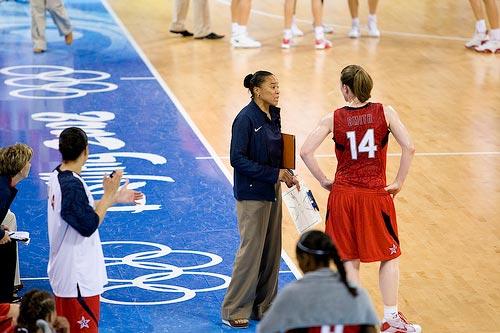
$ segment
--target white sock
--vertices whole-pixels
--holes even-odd
[[[374,14],[369,14],[368,17],[368,21],[371,22],[376,23],[377,21],[376,15]],[[359,25],[359,20],[358,23]]]
[[[352,26],[355,27],[353,26],[359,27],[359,18],[353,18],[352,21]]]
[[[291,29],[284,29],[283,34],[283,38],[287,40],[293,39],[292,38],[293,36],[292,31]]]
[[[498,29],[492,29],[490,32],[490,36],[492,40],[500,41],[500,28],[496,28]]]
[[[324,39],[324,29],[322,25],[320,26],[316,26],[314,27],[315,35],[316,40],[320,40]]]
[[[482,20],[478,20],[476,23],[476,32],[483,34],[485,34],[487,29],[485,20],[483,18]]]
[[[237,33],[235,34],[239,35],[246,34],[247,32],[247,26],[239,25],[238,24]]]
[[[297,26],[296,21],[295,15],[293,15],[292,20],[292,27],[295,26]]]
[[[232,34],[234,35],[237,34],[239,25],[237,24],[239,23],[233,22],[231,25]]]
[[[388,319],[393,320],[397,318],[398,316],[398,306],[385,306],[384,304],[384,319]]]

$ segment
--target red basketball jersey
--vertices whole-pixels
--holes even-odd
[[[334,128],[333,139],[335,142],[335,151],[338,163],[335,178],[335,184],[339,185],[359,187],[375,189],[385,188],[386,184],[386,159],[389,131],[385,117],[382,103],[369,103],[364,106],[359,108],[345,107],[335,110],[334,115]]]

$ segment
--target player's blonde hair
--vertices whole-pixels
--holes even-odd
[[[11,146],[5,147],[0,149],[0,174],[9,176],[13,177],[21,171],[32,158],[34,153],[33,149],[29,146],[25,144],[21,143],[17,143]]]
[[[357,65],[350,65],[341,70],[341,82],[349,87],[354,95],[362,103],[366,102],[371,96],[371,91],[373,87],[373,81],[371,77],[361,66]]]

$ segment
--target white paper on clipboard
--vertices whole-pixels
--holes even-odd
[[[301,179],[300,184],[300,191],[297,190],[296,186],[291,187],[282,193],[283,200],[288,209],[290,215],[298,230],[301,234],[322,221],[320,213],[313,205],[314,199],[309,189]]]

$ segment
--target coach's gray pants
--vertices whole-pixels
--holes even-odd
[[[238,224],[240,236],[240,244],[233,267],[232,279],[227,290],[222,306],[222,318],[228,320],[254,317],[261,318],[263,314],[270,306],[277,293],[282,244],[282,210],[281,187],[279,181],[276,185],[276,202],[244,200],[235,202],[238,216]]]

